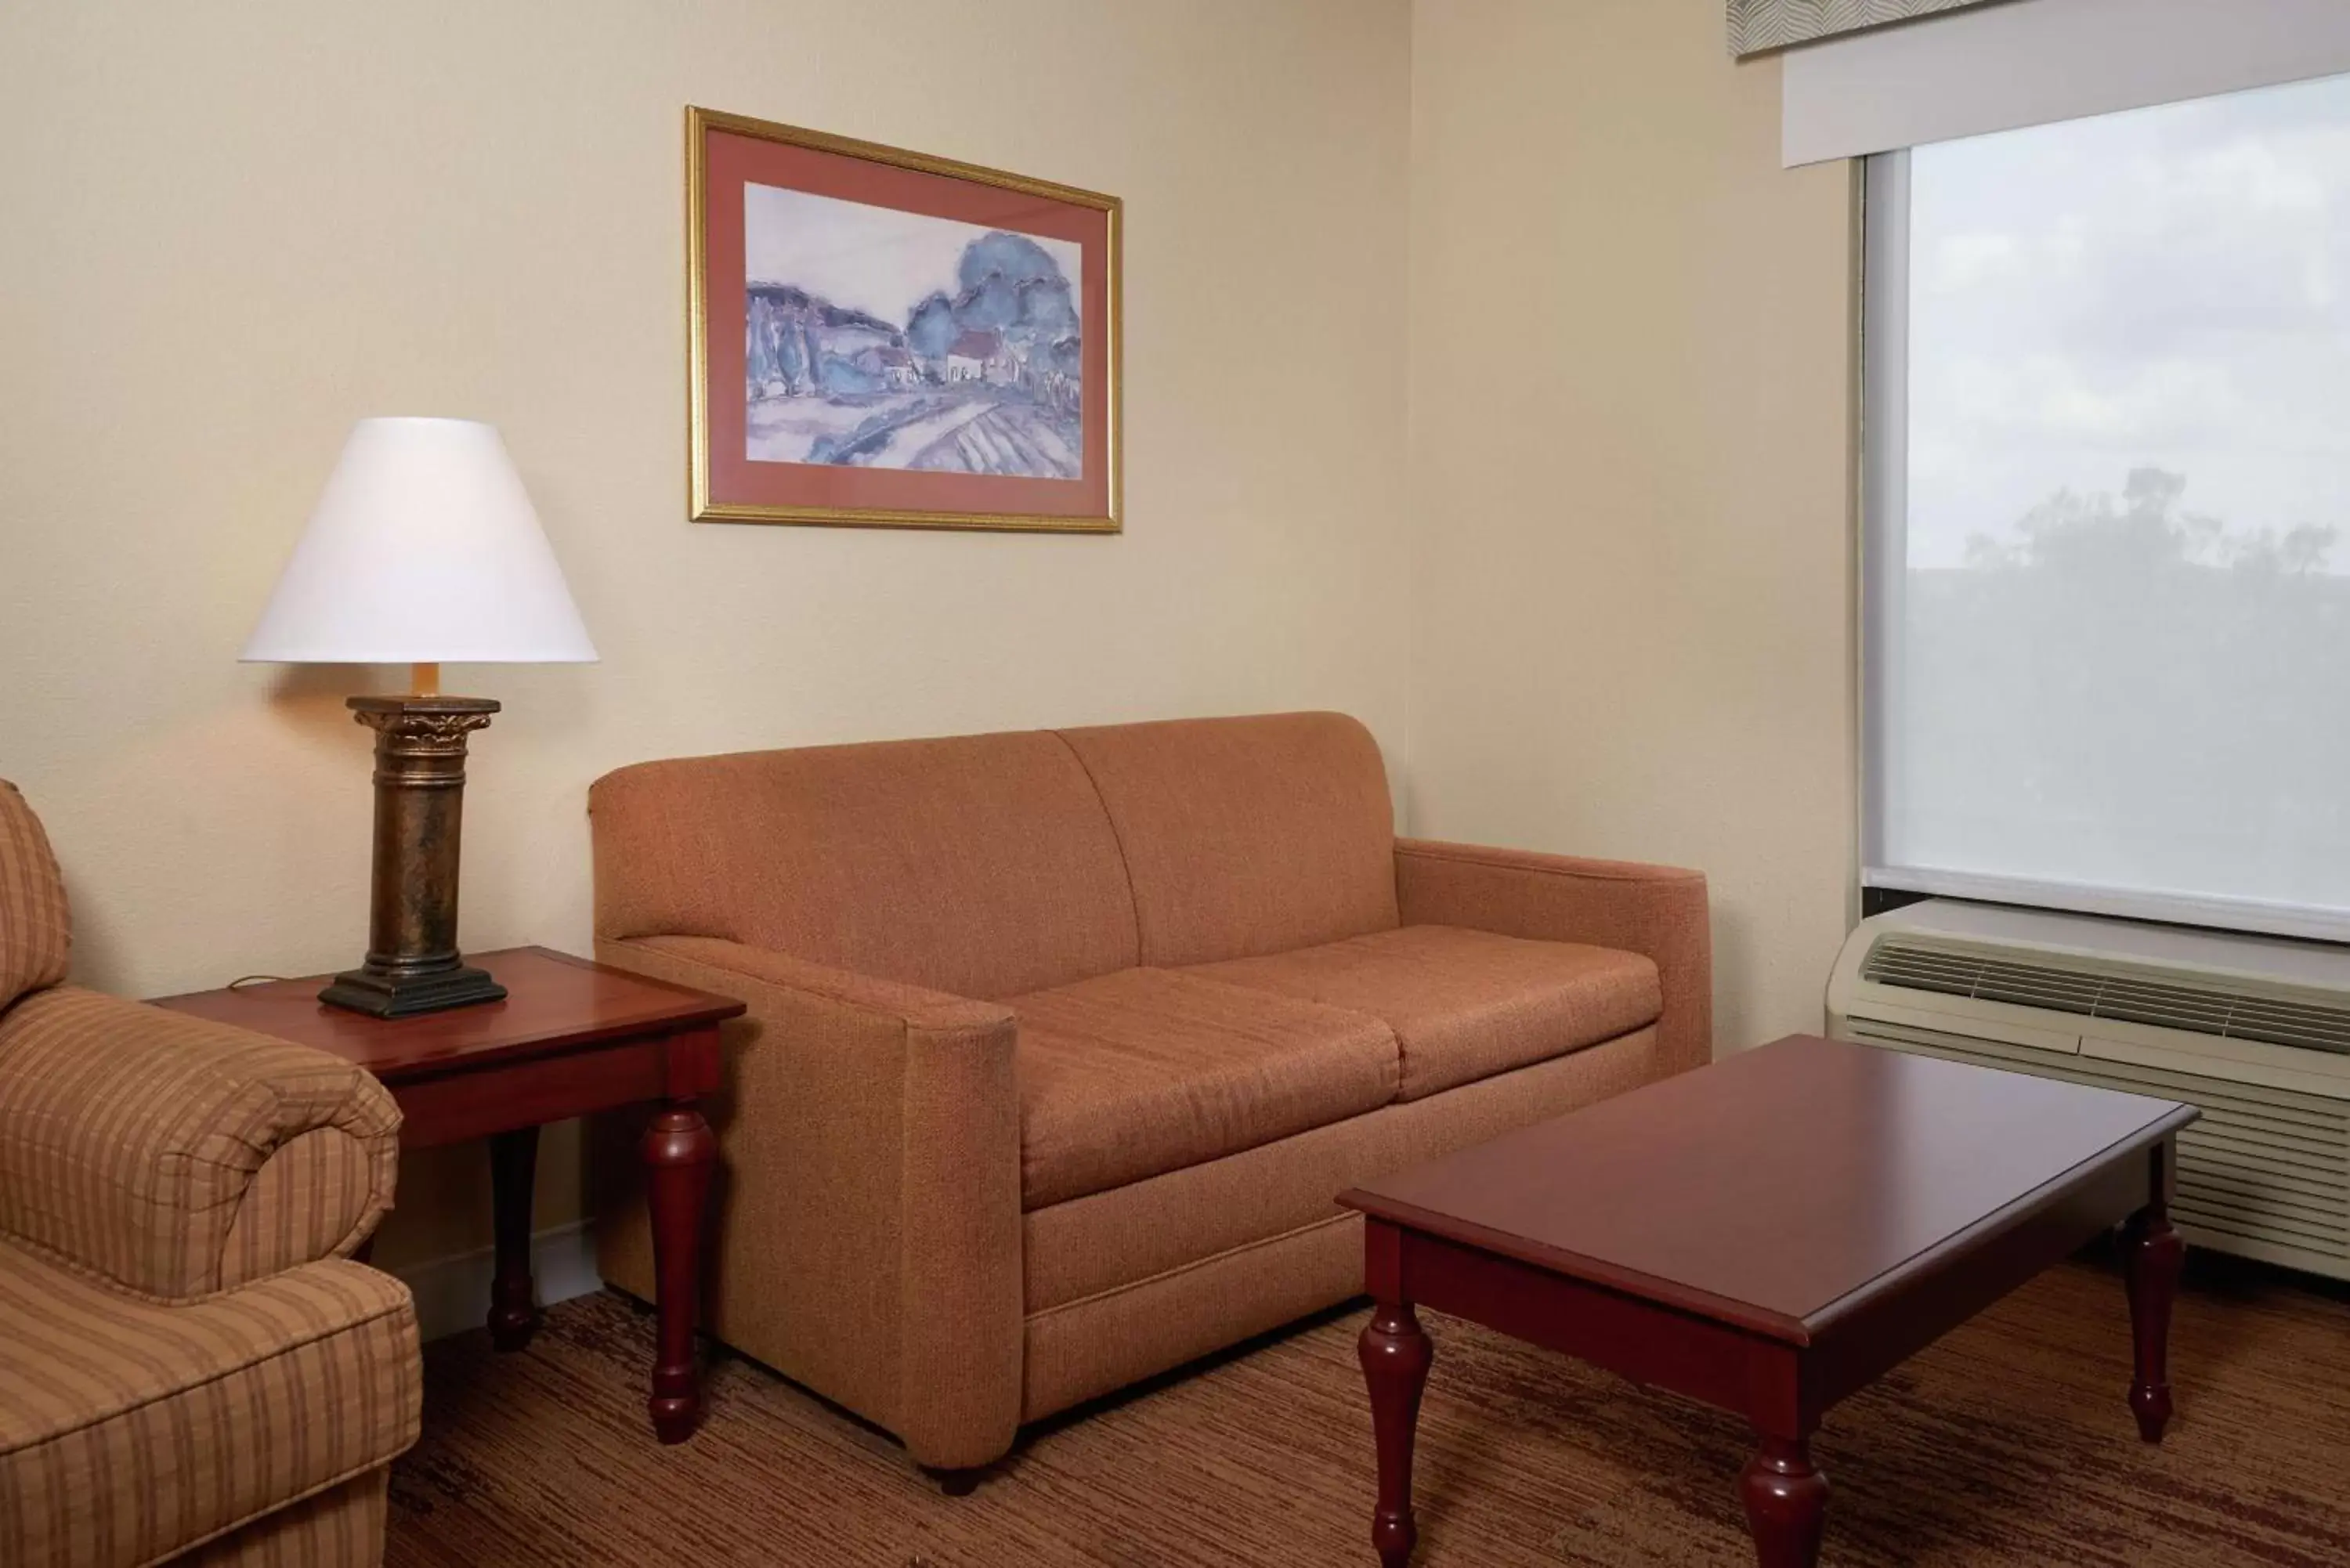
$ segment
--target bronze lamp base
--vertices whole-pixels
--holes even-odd
[[[506,998],[508,992],[485,971],[459,962],[432,971],[403,973],[389,967],[377,968],[373,953],[360,969],[342,972],[318,993],[320,1002],[380,1017],[390,1018],[420,1014]]]
[[[503,999],[507,993],[486,971],[464,964],[456,942],[463,794],[468,733],[486,726],[501,705],[494,700],[421,695],[352,697],[347,701],[358,722],[376,731],[374,831],[369,948],[362,967],[338,975],[318,994],[321,1002],[380,1017],[406,1016]]]

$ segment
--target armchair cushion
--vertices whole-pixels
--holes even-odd
[[[314,1262],[201,1302],[169,1304],[138,1299],[25,1248],[0,1240],[0,1563],[147,1564],[389,1460],[414,1441],[420,1426],[421,1369],[411,1298],[400,1282],[351,1262]]]
[[[380,1084],[354,1065],[311,1048],[65,985],[26,996],[0,1018],[0,1230],[156,1300],[205,1294],[317,1256],[355,1250],[390,1204],[396,1179],[398,1108]]]
[[[68,906],[58,867],[40,823],[13,784],[0,779],[0,1012],[30,992],[62,982],[68,971],[70,929]]]
[[[1020,1091],[1024,1208],[1032,1210],[1213,1159],[1377,1108],[1393,1100],[1398,1075],[1397,1042],[1387,1025],[1370,1016],[1160,970],[1137,968],[1010,1001],[1020,1028],[1015,1047]]]
[[[1448,926],[1419,924],[1280,954],[1214,963],[1185,971],[1272,993],[1324,1003],[1378,1018],[1392,1029],[1401,1050],[1399,1099],[1409,1100],[1578,1050],[1654,1023],[1663,1010],[1657,965],[1638,953],[1575,943],[1533,940]]]

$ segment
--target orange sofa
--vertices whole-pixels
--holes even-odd
[[[1347,1186],[1703,1063],[1710,1054],[1710,950],[1704,879],[1690,871],[1397,839],[1381,756],[1363,726],[1338,714],[1291,714],[841,746],[648,763],[607,774],[591,790],[598,955],[607,961],[745,1000],[715,1124],[724,1158],[708,1324],[718,1337],[897,1434],[919,1463],[954,1470],[1003,1455],[1019,1427],[1359,1293],[1360,1220],[1332,1203]],[[640,1192],[607,1193],[599,1243],[606,1277],[642,1295],[653,1282]]]

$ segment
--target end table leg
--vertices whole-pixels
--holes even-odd
[[[701,1396],[693,1353],[701,1267],[701,1242],[716,1144],[709,1126],[697,1108],[689,1102],[671,1105],[653,1116],[640,1147],[647,1168],[657,1293],[658,1344],[649,1409],[657,1435],[663,1443],[678,1443],[690,1437],[701,1415]]]
[[[487,1324],[494,1346],[500,1351],[518,1351],[527,1345],[538,1324],[531,1268],[531,1237],[535,1173],[539,1131],[535,1126],[494,1135],[490,1139],[495,1266]]]
[[[1811,1462],[1807,1439],[1767,1437],[1740,1476],[1741,1495],[1761,1568],[1814,1568],[1820,1553],[1828,1491],[1826,1478]]]
[[[2167,1148],[2158,1147],[2152,1153],[2152,1196],[2147,1205],[2125,1222],[2121,1242],[2134,1337],[2135,1374],[2128,1398],[2145,1442],[2159,1443],[2173,1411],[2173,1397],[2168,1376],[2168,1341],[2172,1312],[2185,1256],[2185,1244],[2168,1221],[2167,1204]]]
[[[1405,1568],[1416,1543],[1417,1532],[1409,1497],[1417,1418],[1433,1350],[1409,1303],[1379,1302],[1358,1340],[1358,1350],[1372,1407],[1377,1448],[1378,1501],[1370,1536],[1384,1568]]]

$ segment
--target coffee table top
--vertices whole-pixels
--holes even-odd
[[[2171,1102],[1816,1037],[1792,1036],[1354,1189],[1338,1201],[1378,1219],[1799,1344],[1878,1287],[2160,1141],[2199,1113]]]

